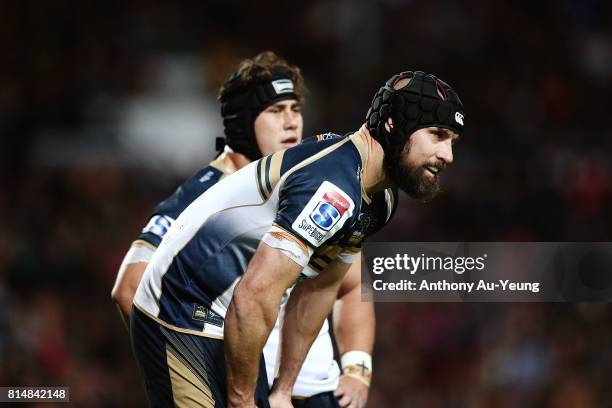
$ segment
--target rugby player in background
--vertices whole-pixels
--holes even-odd
[[[251,59],[243,60],[238,69],[222,87],[219,97],[222,102],[227,145],[224,152],[207,167],[194,174],[171,196],[157,206],[149,222],[132,245],[120,268],[112,294],[125,322],[129,323],[134,294],[149,260],[175,219],[194,199],[224,177],[240,169],[254,160],[300,143],[303,126],[300,109],[304,99],[303,79],[298,69],[270,52],[264,52]],[[339,405],[332,392],[338,397],[341,406],[358,407],[366,402],[371,373],[371,354],[374,338],[374,312],[372,303],[360,303],[360,267],[357,261],[341,287],[334,317],[334,324],[343,367],[347,373],[341,376],[337,363],[333,360],[333,349],[327,322],[323,326],[304,364],[294,388],[295,405],[306,407],[331,407]],[[367,234],[380,229],[389,218],[395,201],[392,191],[376,196],[369,208]],[[280,318],[271,333],[264,350],[269,382],[272,385],[280,340]],[[313,261],[314,268],[321,267]]]
[[[268,400],[273,408],[293,407],[291,400],[294,384],[304,360],[331,309],[350,266],[359,256],[364,235],[360,221],[362,202],[371,203],[373,196],[393,187],[399,187],[415,198],[428,199],[438,193],[440,172],[453,161],[452,144],[463,130],[464,116],[462,104],[452,88],[432,75],[408,71],[394,76],[377,92],[362,127],[350,136],[329,138],[315,143],[304,143],[255,161],[215,184],[191,203],[176,219],[151,259],[135,294],[130,323],[132,344],[151,401],[164,401],[172,405],[173,392],[183,388],[183,395],[199,395],[217,406],[260,408],[268,406],[266,375],[261,353],[278,316],[278,309],[286,290],[295,284],[285,307],[279,368]],[[320,269],[310,268],[312,260],[321,260]]]

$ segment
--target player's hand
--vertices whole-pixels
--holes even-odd
[[[269,396],[270,408],[293,408],[291,400],[291,396],[284,395],[278,392],[273,391]]]
[[[334,391],[334,395],[339,399],[339,405],[343,408],[361,408],[365,407],[369,389],[366,385],[357,378],[346,375],[342,375],[340,378],[338,388]]]

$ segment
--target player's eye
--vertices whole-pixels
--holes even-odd
[[[434,129],[430,132],[435,136],[437,140],[442,140],[446,138],[446,135],[444,131],[440,129]]]

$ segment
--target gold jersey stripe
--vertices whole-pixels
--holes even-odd
[[[316,255],[320,256],[325,255],[332,259],[336,257],[342,250],[343,248],[339,246],[335,245],[328,245],[315,251],[315,255]]]
[[[215,402],[210,389],[203,381],[190,370],[183,360],[166,344],[166,359],[171,384],[173,401],[176,407],[181,408],[197,407],[200,408],[214,408]]]
[[[258,160],[257,165],[255,167],[255,175],[258,191],[264,202],[267,200],[261,181],[262,169],[261,171],[262,160]]]
[[[312,256],[309,262],[309,264],[310,264],[320,271],[321,270],[323,270],[329,263],[330,262],[325,263],[321,258]]]
[[[144,240],[140,239],[139,239],[132,242],[131,247],[144,247],[150,249],[154,251],[158,248],[154,245]]]
[[[274,190],[280,179],[280,174],[282,162],[284,155],[285,150],[283,150],[273,154],[270,158],[270,162],[269,166],[268,177],[271,188],[270,193]]]
[[[268,184],[266,180],[269,169],[269,164],[270,156],[266,156],[260,160],[259,182],[262,188],[262,190],[266,199],[270,196],[271,191],[268,188]]]
[[[355,146],[358,151],[361,158],[362,163],[361,172],[363,172],[363,167],[367,160],[368,153],[368,149],[366,139],[366,135],[365,124],[360,129],[348,137],[347,139],[350,139]],[[371,198],[367,194],[363,185],[363,179],[360,174],[361,186],[361,190],[362,196],[364,200],[367,204],[371,204]]]

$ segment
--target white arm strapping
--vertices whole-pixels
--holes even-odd
[[[148,263],[151,259],[154,253],[154,250],[147,246],[135,244],[133,244],[128,251],[125,256],[122,262],[120,269],[127,267],[127,265],[132,264],[144,262]]]
[[[308,263],[313,252],[312,248],[303,244],[298,243],[299,238],[290,238],[287,232],[277,227],[273,226],[263,237],[261,240],[271,247],[279,250],[296,263],[302,267],[305,267]]]

